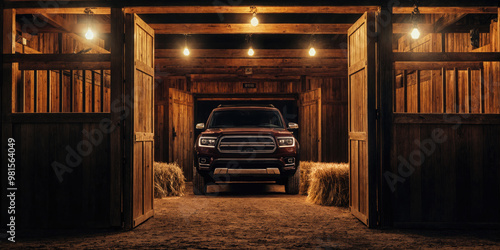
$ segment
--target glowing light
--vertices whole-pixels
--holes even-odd
[[[309,55],[311,56],[315,56],[316,55],[316,51],[314,47],[311,47],[309,51]]]
[[[94,38],[94,34],[90,27],[89,27],[85,35],[86,39],[88,40],[92,40]]]
[[[258,17],[257,19],[256,14],[254,14],[253,17],[250,22],[252,26],[256,27],[257,25],[258,27],[259,22]]]
[[[418,28],[416,27],[412,30],[411,35],[411,37],[414,39],[418,39],[420,36],[420,32]]]
[[[253,56],[255,53],[253,49],[253,48],[250,47],[248,51],[248,55],[251,56]]]
[[[189,56],[190,54],[190,52],[188,48],[186,47],[185,46],[183,53],[185,56]]]

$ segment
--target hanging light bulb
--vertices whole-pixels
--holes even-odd
[[[314,56],[316,55],[316,51],[314,47],[315,41],[314,33],[313,35],[312,33],[310,40],[310,45],[309,54],[310,56]]]
[[[189,56],[190,54],[190,52],[188,48],[187,39],[187,34],[185,34],[185,46],[183,52],[183,53],[185,56]]]
[[[84,12],[88,15],[87,24],[87,31],[85,35],[85,37],[87,40],[91,40],[95,37],[94,33],[91,28],[92,18],[93,12],[89,9],[91,8],[86,8]]]
[[[415,1],[414,6],[414,10],[412,11],[410,19],[413,24],[413,28],[410,34],[412,38],[413,39],[417,39],[419,38],[421,34],[418,28],[418,18],[420,14],[420,12],[418,8],[417,1]]]
[[[248,51],[248,55],[251,56],[253,56],[255,53],[252,47],[250,47]]]
[[[88,29],[85,35],[85,38],[88,40],[92,40],[94,38],[94,34],[90,27],[88,27]]]
[[[418,28],[418,27],[415,26],[412,31],[411,33],[411,37],[414,39],[418,39],[419,38],[421,33],[420,32]]]
[[[253,27],[254,25],[254,27],[258,26],[259,22],[258,18],[256,17],[256,13],[254,13],[252,18],[250,22]]]
[[[314,47],[311,47],[309,51],[309,55],[311,56],[315,56],[316,55],[316,51]]]

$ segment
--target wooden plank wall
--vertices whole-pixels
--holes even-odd
[[[18,92],[16,104],[16,108],[17,112],[31,113],[88,112],[110,112],[110,70],[104,70],[24,70],[17,73],[17,86]],[[72,54],[89,48],[85,44],[76,40],[68,34],[64,33],[60,34],[56,33],[40,33],[36,35],[22,34],[26,39],[26,45],[16,44],[17,52],[27,54],[55,54],[59,53],[68,54]],[[100,39],[94,39],[96,44],[104,47],[104,40]],[[91,50],[87,53],[99,53],[94,50]]]
[[[307,77],[306,84],[306,89],[310,90],[318,88],[321,88],[322,122],[322,152],[323,152],[321,161],[326,162],[348,162],[348,152],[347,148],[348,138],[348,134],[347,127],[348,123],[347,118],[348,114],[347,101],[348,96],[347,85],[347,78],[343,77]]]
[[[484,113],[500,114],[500,84],[498,84],[500,77],[500,62],[483,62],[484,80],[484,100],[481,99],[481,69],[470,69],[470,78],[471,86],[469,94],[468,82],[469,68],[463,68],[450,68],[446,68],[445,99],[445,111],[449,113],[472,113],[481,113],[482,102],[484,102]],[[443,113],[443,70],[406,70],[406,72],[400,70],[396,72],[395,95],[395,112],[422,113]],[[498,52],[498,27],[497,22],[492,22],[490,26],[490,33],[480,33],[480,48],[472,49],[468,33],[445,33],[445,44],[442,44],[442,34],[429,34],[415,41],[407,36],[400,38],[398,42],[398,52],[442,52],[444,46],[445,52]],[[420,80],[417,84],[417,74],[419,74]],[[458,85],[458,99],[455,93]],[[457,81],[454,79],[458,76]]]
[[[407,227],[424,226],[451,227],[475,225],[500,225],[500,219],[500,133],[500,105],[499,62],[483,62],[483,80],[481,80],[480,71],[466,68],[444,70],[444,78],[441,70],[420,71],[420,85],[418,87],[416,71],[397,72],[396,81],[396,102],[393,131],[392,162],[390,170],[384,173],[386,184],[394,187],[390,196],[393,211],[392,220],[395,226]],[[474,49],[469,45],[469,34],[446,34],[445,44],[441,44],[441,34],[430,34],[414,43],[403,38],[399,40],[399,51],[441,52],[442,45],[446,52],[498,52],[498,24],[492,21],[489,34],[480,34],[480,48]],[[443,98],[443,85],[445,92],[445,104]],[[420,104],[416,101],[420,95]],[[416,91],[420,86],[420,94]],[[390,185],[390,179],[395,185]]]
[[[19,167],[16,174],[17,185],[30,192],[19,192],[17,198],[19,206],[17,212],[20,228],[61,228],[72,227],[76,228],[87,227],[111,227],[110,200],[110,188],[109,184],[110,176],[110,139],[109,134],[101,132],[102,140],[98,143],[91,143],[93,138],[89,138],[81,131],[86,131],[92,134],[95,131],[101,131],[99,123],[102,119],[110,117],[100,115],[91,121],[81,122],[55,121],[49,117],[43,118],[39,117],[31,120],[37,122],[13,122],[13,138],[16,138],[16,147],[19,151],[17,162]],[[57,177],[53,168],[56,161],[68,168],[68,172],[62,174],[62,183]],[[66,161],[79,163],[72,166]],[[56,167],[60,171],[64,171],[65,167]]]
[[[481,125],[463,124],[409,124],[399,123],[394,125],[393,163],[390,171],[403,178],[403,182],[398,182],[394,191],[391,196],[394,226],[415,226],[432,225],[451,226],[473,224],[500,224],[500,209],[500,165],[500,124]],[[445,138],[444,142],[433,140],[433,133],[443,133]],[[405,172],[401,176],[400,167]],[[405,164],[411,164],[410,168]]]

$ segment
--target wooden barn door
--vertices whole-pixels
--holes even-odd
[[[349,152],[350,174],[350,207],[352,214],[368,226],[372,227],[377,224],[376,217],[376,194],[375,179],[376,161],[375,157],[376,149],[375,139],[376,133],[375,126],[376,104],[375,100],[376,96],[375,86],[376,82],[375,48],[374,37],[370,36],[370,28],[375,21],[373,13],[365,13],[348,31],[348,56],[349,92],[348,96],[349,114],[348,122],[349,132]]]
[[[321,88],[312,90],[299,94],[299,126],[300,131],[299,135],[300,151],[300,159],[306,161],[321,161],[321,109],[322,111],[321,102]]]
[[[189,93],[172,88],[170,88],[169,93],[169,162],[177,162],[183,171],[184,174],[187,181],[192,181],[193,173],[193,166],[194,128],[194,105],[193,96]]]
[[[153,216],[153,170],[154,148],[154,30],[150,27],[135,14],[127,14],[126,32],[125,73],[126,77],[125,94],[126,109],[130,107],[130,113],[126,118],[125,133],[126,167],[124,189],[124,198],[125,228],[133,228]]]

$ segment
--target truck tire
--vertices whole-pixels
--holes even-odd
[[[288,194],[297,194],[299,193],[300,177],[300,166],[296,171],[294,175],[290,176],[286,179],[285,186],[285,192]]]
[[[196,195],[202,195],[206,194],[207,190],[207,184],[205,178],[199,174],[196,168],[193,168],[193,193]]]

